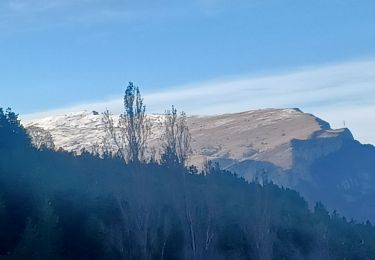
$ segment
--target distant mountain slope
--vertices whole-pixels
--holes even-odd
[[[375,165],[375,148],[371,146],[365,146],[355,141],[349,129],[331,129],[328,123],[310,114],[304,113],[298,109],[264,109],[239,113],[200,117],[196,116],[190,117],[188,121],[193,139],[192,147],[193,153],[190,163],[200,166],[207,159],[219,162],[222,167],[243,176],[249,180],[267,178],[281,185],[297,189],[310,201],[323,200],[331,209],[335,209],[361,219],[368,218],[375,220],[375,207],[365,207],[362,195],[353,196],[349,194],[359,188],[366,196],[375,193]],[[100,144],[105,132],[101,122],[101,116],[86,112],[80,112],[61,116],[49,117],[24,123],[26,127],[37,126],[47,130],[52,134],[57,148],[61,147],[66,150],[79,152],[82,148],[91,149],[94,144]],[[153,134],[150,142],[150,146],[160,147],[160,138],[162,131],[163,115],[151,115],[150,118],[153,123]],[[358,212],[351,212],[349,203],[358,203],[362,205]],[[343,170],[341,165],[348,165]],[[356,186],[350,184],[355,180]],[[345,176],[341,173],[345,170]]]
[[[303,140],[309,139],[312,135],[318,131],[322,132],[321,138],[338,136],[342,131],[331,132],[328,124],[309,114],[303,113],[297,109],[266,109],[240,113],[215,116],[195,117],[189,118],[189,124],[193,139],[193,153],[192,163],[200,165],[204,159],[226,159],[238,162],[246,160],[252,160],[269,162],[285,170],[293,167],[291,143],[294,139]],[[56,147],[78,152],[83,148],[90,150],[93,144],[100,144],[105,132],[101,120],[101,116],[86,112],[79,112],[64,115],[44,118],[25,123],[25,127],[36,126],[49,131],[53,136]],[[154,145],[160,139],[163,115],[150,115],[153,126],[153,134],[150,145]]]
[[[197,174],[192,174],[191,169],[153,162],[145,163],[125,163],[119,158],[102,158],[86,153],[79,157],[63,151],[56,152],[46,149],[39,150],[32,147],[26,131],[20,126],[16,115],[8,110],[5,114],[0,110],[0,259],[7,259],[195,259],[199,260],[250,259],[373,259],[375,254],[375,227],[368,223],[359,223],[342,218],[339,214],[327,211],[323,203],[316,203],[312,210],[298,192],[280,187],[270,182],[259,183],[249,182],[210,164]]]
[[[295,188],[300,191],[307,200],[322,200],[331,209],[336,209],[345,216],[363,220],[370,219],[373,223],[375,219],[375,147],[371,145],[363,145],[356,141],[345,141],[337,151],[314,161],[309,168],[310,176],[310,180],[299,182]]]
[[[246,160],[253,160],[270,162],[284,169],[290,169],[292,166],[292,160],[290,144],[293,139],[308,139],[312,133],[323,128],[313,116],[302,113],[298,110],[294,109],[267,109],[240,113],[206,117],[192,118],[190,122],[190,126],[193,137],[197,155],[202,156],[206,156],[211,159],[230,159],[239,162]]]

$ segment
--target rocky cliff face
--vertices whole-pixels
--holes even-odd
[[[293,164],[292,171],[297,174],[299,179],[302,179],[306,181],[311,181],[310,170],[311,165],[318,159],[324,157],[341,149],[344,144],[348,142],[355,141],[351,133],[348,129],[340,129],[336,130],[326,129],[324,130],[319,130],[311,134],[311,135],[308,139],[304,140],[295,139],[291,141]],[[290,185],[295,186],[299,180],[294,180],[297,181]]]
[[[318,200],[326,201],[333,210],[337,204],[342,212],[348,212],[348,203],[356,203],[361,201],[361,195],[350,195],[357,189],[365,190],[365,194],[375,194],[375,188],[369,188],[367,182],[371,181],[375,185],[375,167],[370,163],[375,161],[375,148],[371,146],[364,146],[356,142],[348,129],[332,129],[328,123],[310,114],[304,113],[298,109],[266,109],[239,113],[200,117],[196,116],[190,117],[188,121],[193,140],[192,144],[193,152],[190,163],[199,166],[206,160],[218,161],[223,168],[233,171],[251,181],[255,179],[266,178],[284,186],[296,189],[302,193],[311,202]],[[24,122],[26,127],[35,126],[48,130],[54,138],[56,149],[60,147],[66,150],[79,152],[83,148],[90,151],[93,146],[101,144],[104,133],[104,128],[101,122],[101,115],[85,112],[75,113]],[[163,115],[149,115],[153,125],[151,138],[148,145],[159,148],[163,127]],[[357,217],[375,219],[375,211],[367,208],[360,214],[353,214]],[[346,167],[345,177],[341,174],[340,161],[344,159],[357,167]],[[339,196],[330,196],[329,193],[330,189],[335,191]],[[355,152],[363,155],[359,159]],[[322,194],[333,199],[325,199]]]

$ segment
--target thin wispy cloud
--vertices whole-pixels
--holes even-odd
[[[188,16],[194,12],[209,13],[211,14],[229,7],[231,2],[226,0],[209,0],[179,1],[167,0],[157,1],[143,0],[139,1],[121,0],[108,0],[104,1],[96,0],[4,0],[0,2],[0,29],[5,30],[19,30],[21,26],[24,31],[38,29],[39,30],[56,26],[65,26],[70,25],[79,26],[90,25],[105,22],[122,21],[134,21],[152,19],[152,17],[175,17]]]
[[[220,79],[207,82],[200,82],[172,88],[154,93],[143,93],[149,113],[161,113],[171,105],[176,105],[178,109],[186,111],[189,115],[198,115],[228,113],[265,108],[283,108],[298,107],[306,112],[314,114],[331,123],[333,127],[338,128],[348,126],[359,140],[366,143],[375,143],[375,60],[358,61],[319,67],[310,67],[290,72],[259,76],[249,75]],[[27,119],[82,110],[92,110],[103,111],[107,108],[118,114],[122,111],[122,98],[116,98],[49,111],[23,116]]]
[[[35,12],[53,9],[61,7],[67,4],[70,1],[60,1],[56,0],[56,1],[34,0],[24,1],[26,0],[5,0],[0,4],[3,11],[3,12],[22,13],[26,13]]]
[[[39,30],[53,27],[70,26],[68,25],[81,26],[89,25],[104,22],[130,19],[140,14],[128,1],[110,0],[106,1],[90,0],[7,0],[0,3],[0,26],[3,30],[16,31],[22,30],[25,31],[38,29]]]

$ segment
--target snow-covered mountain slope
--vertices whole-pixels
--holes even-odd
[[[337,209],[341,212],[358,219],[368,219],[375,220],[375,203],[372,199],[375,195],[375,150],[373,146],[363,145],[353,139],[351,132],[347,129],[331,129],[328,123],[310,114],[304,113],[297,109],[264,109],[239,113],[200,117],[198,116],[189,117],[188,122],[192,136],[192,144],[193,152],[190,163],[199,166],[206,160],[218,161],[222,167],[235,172],[249,180],[265,177],[281,185],[296,189],[312,203],[318,200],[324,201],[330,210]],[[105,134],[102,122],[102,115],[84,111],[23,122],[26,127],[35,126],[48,130],[54,139],[56,149],[61,148],[66,150],[79,152],[82,148],[90,150],[95,146],[100,145]],[[160,150],[164,119],[162,115],[150,115],[153,133],[149,141],[148,145]],[[115,121],[118,116],[114,116]]]
[[[293,149],[292,144],[294,140],[323,139],[331,139],[342,135],[347,129],[331,130],[329,124],[309,114],[304,113],[297,109],[266,109],[239,113],[214,116],[190,117],[188,121],[192,137],[193,154],[190,163],[200,166],[207,159],[220,161],[223,167],[232,167],[241,162],[250,160],[270,163],[283,170],[289,170],[293,168]],[[84,111],[63,115],[50,117],[24,122],[26,127],[35,126],[45,129],[52,134],[56,148],[61,148],[65,150],[78,152],[83,148],[91,150],[93,146],[100,145],[105,134],[101,115]],[[160,139],[163,128],[163,115],[150,115],[152,126],[152,134],[149,145],[160,149]],[[322,148],[322,151],[315,152],[325,154],[330,148]],[[119,117],[114,116],[114,122]],[[319,157],[318,153],[315,157]]]
[[[103,139],[105,136],[105,129],[102,120],[102,116],[103,115],[85,111],[82,111],[74,113],[70,113],[63,115],[54,116],[23,122],[24,126],[27,128],[31,126],[35,126],[46,130],[51,133],[56,149],[62,148],[63,150],[72,151],[79,153],[84,148],[90,152],[94,146],[103,145]],[[164,120],[162,115],[149,115],[152,125],[150,140],[150,145],[152,145],[160,139],[161,135],[162,124]],[[119,115],[113,115],[113,119],[116,127],[118,121]]]

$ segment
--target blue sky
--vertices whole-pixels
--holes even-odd
[[[342,120],[352,121],[355,133],[362,141],[375,143],[375,125],[366,123],[375,121],[372,104],[375,88],[375,2],[368,0],[321,0],[309,1],[293,0],[162,0],[158,1],[138,0],[0,0],[0,106],[10,106],[23,115],[46,113],[50,111],[65,111],[78,108],[91,108],[95,104],[104,104],[116,110],[127,81],[132,80],[140,87],[150,102],[150,111],[162,113],[161,101],[166,102],[166,109],[174,100],[170,98],[194,90],[198,96],[181,99],[181,107],[189,113],[197,113],[198,100],[206,100],[204,113],[232,112],[263,107],[297,106],[308,112],[315,113],[339,127]],[[292,81],[272,80],[262,87],[267,99],[255,93],[257,79],[278,79],[292,76],[303,71],[306,78],[298,78]],[[233,95],[231,101],[223,102],[224,92],[220,85],[242,94]],[[366,116],[360,123],[355,115],[347,116],[356,109]],[[285,100],[273,99],[280,95],[279,91],[285,93]],[[331,91],[321,92],[322,84],[330,87]],[[304,94],[316,97],[306,101]],[[311,93],[324,93],[317,95],[305,94],[308,88]],[[306,87],[306,81],[316,83]],[[332,70],[339,71],[332,76]]]

